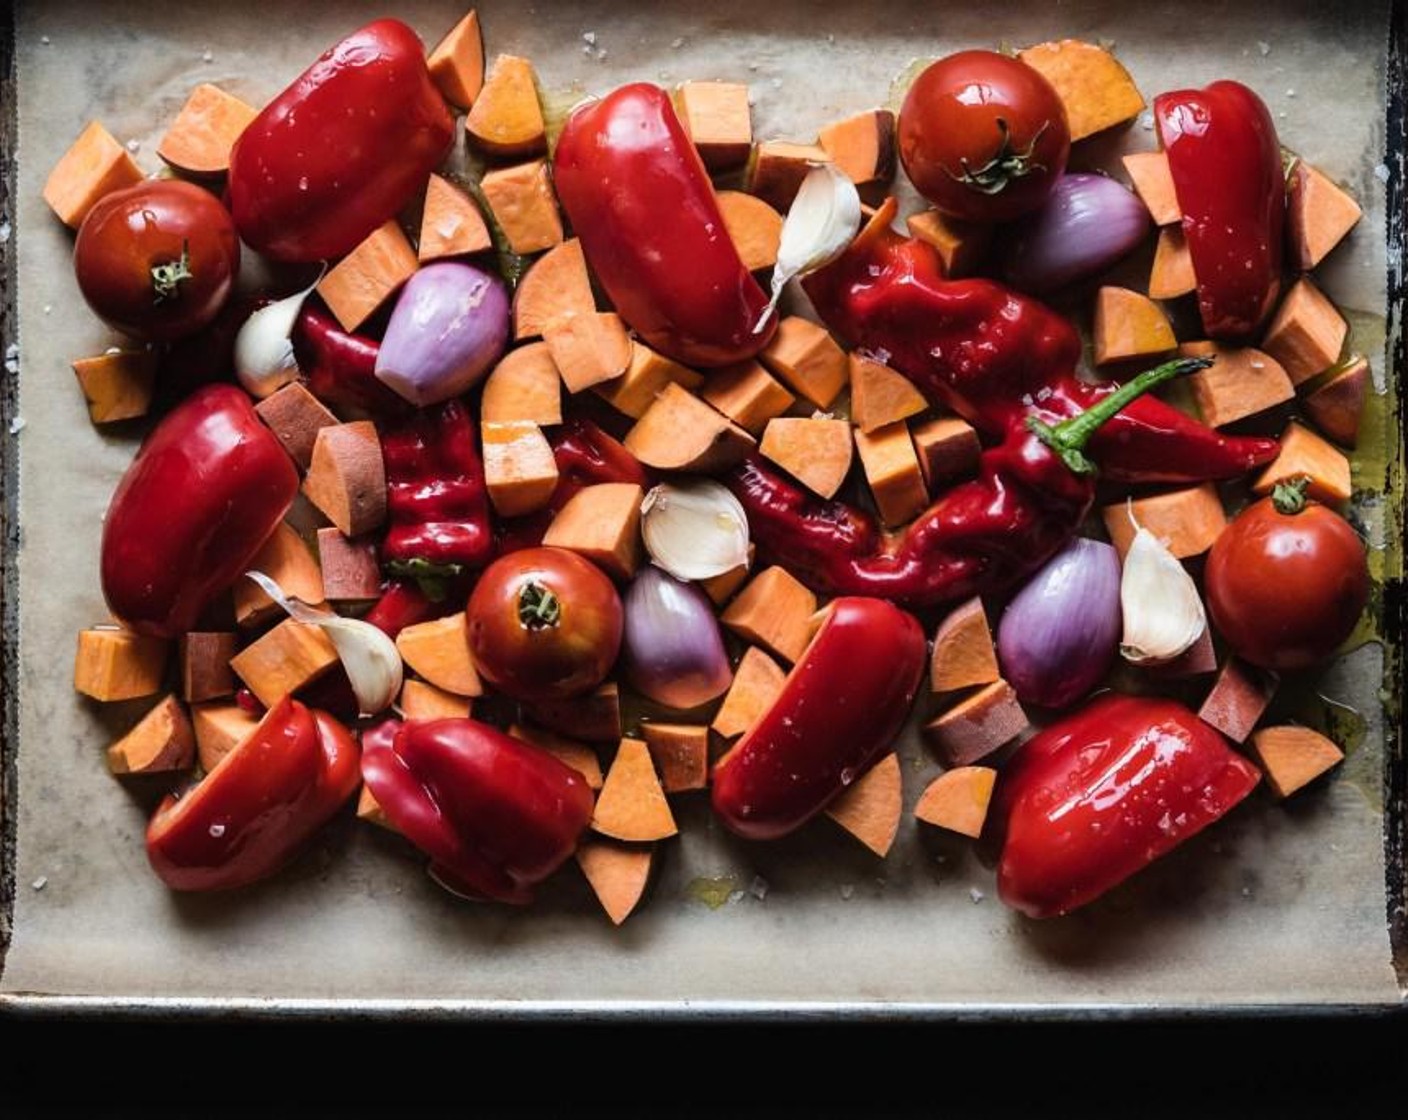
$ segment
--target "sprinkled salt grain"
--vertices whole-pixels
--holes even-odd
[[[212,51],[206,49],[202,54],[202,61],[209,63],[213,62],[214,57]]]
[[[209,835],[213,838],[219,838],[223,836],[225,832],[225,825],[218,823],[214,823],[209,826]]]
[[[585,43],[589,45],[596,45],[596,35],[594,31],[587,31],[582,34],[582,38]]]
[[[1141,128],[1146,131],[1152,131],[1154,126],[1153,113],[1147,110],[1139,114],[1138,121]]]
[[[46,45],[50,45],[51,41],[50,37],[47,35],[43,35],[40,40],[41,44]]]
[[[47,315],[51,314],[52,310],[52,304],[45,304],[43,307],[43,313]]]
[[[1263,57],[1267,56],[1271,51],[1271,47],[1268,42],[1259,40],[1256,45],[1259,52]]]
[[[854,893],[854,886],[848,883],[841,885],[839,889],[840,897],[844,900],[850,901]]]
[[[1373,169],[1373,174],[1382,182],[1388,182],[1390,175],[1390,168],[1384,163],[1379,163]]]
[[[8,220],[0,221],[0,243],[4,243],[9,240],[12,230],[11,224]]]
[[[684,44],[686,40],[682,37],[677,37],[671,41],[670,45],[672,49],[680,49]]]
[[[975,887],[969,887],[969,894],[971,901],[975,904],[982,902],[986,896],[984,892]]]
[[[8,430],[10,435],[17,435],[26,427],[26,421],[21,417],[16,416],[11,419]]]
[[[727,901],[732,904],[741,901],[745,896],[745,892],[741,889],[734,889],[728,896]]]
[[[31,886],[33,890],[38,891],[43,890],[46,886],[48,881],[46,876],[41,875],[32,881]]]
[[[1289,98],[1293,98],[1296,96],[1296,92],[1294,88],[1288,88],[1286,91],[1286,96]]]
[[[141,142],[134,138],[127,141],[125,145],[128,151],[135,154],[141,149]]]
[[[756,62],[752,62],[748,64],[748,68],[750,71],[755,72],[760,68],[760,64]]]
[[[766,899],[769,889],[769,885],[767,881],[760,876],[755,876],[749,887],[749,893],[754,897],[761,901]]]
[[[778,77],[771,78],[771,83],[774,88],[781,88],[782,84],[782,79]]]

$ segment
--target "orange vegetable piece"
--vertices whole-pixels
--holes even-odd
[[[539,160],[485,173],[480,187],[513,252],[524,256],[563,243],[564,232],[554,193],[549,179],[546,160]]]
[[[799,395],[822,409],[829,408],[849,380],[849,363],[846,355],[823,326],[798,316],[789,316],[782,319],[773,338],[759,355],[764,365]]]
[[[471,9],[434,48],[427,57],[427,68],[446,101],[461,109],[468,109],[473,106],[483,86],[485,61],[482,34],[476,10]]]
[[[188,175],[213,177],[228,173],[231,149],[249,123],[257,116],[257,110],[242,100],[211,84],[203,83],[196,86],[175,120],[157,147],[157,153],[167,164]]]
[[[1308,277],[1301,277],[1284,298],[1263,338],[1262,348],[1281,363],[1294,384],[1299,385],[1327,369],[1337,361],[1348,332],[1348,324],[1331,302]]]
[[[369,420],[323,427],[317,432],[309,468],[302,487],[304,495],[348,537],[357,536],[379,527],[385,519],[387,491],[380,441],[374,423]]]
[[[709,727],[702,725],[652,723],[643,723],[641,731],[661,780],[662,787],[666,793],[703,789],[707,784]]]
[[[606,840],[589,838],[579,844],[573,855],[597,898],[613,925],[620,926],[639,904],[648,884],[653,860],[653,850],[648,847],[629,847]]]
[[[1133,119],[1144,109],[1145,100],[1125,68],[1109,51],[1097,45],[1073,38],[1039,44],[1019,52],[1017,57],[1040,73],[1053,85],[1065,108],[1072,142],[1077,141]]]
[[[755,554],[755,546],[749,542],[746,562],[717,576],[698,581],[700,587],[716,606],[720,606],[728,600],[746,580]]]
[[[851,425],[845,420],[781,417],[768,421],[759,449],[762,455],[782,467],[815,493],[824,498],[832,497],[844,481],[850,467],[853,451]]]
[[[148,696],[160,690],[169,648],[167,641],[114,627],[83,630],[79,632],[74,670],[74,686],[77,691],[98,701],[118,701]]]
[[[996,659],[992,636],[981,600],[976,597],[968,600],[950,612],[943,620],[936,631],[932,653],[930,677],[931,690],[936,693],[950,692],[978,685],[987,685],[1000,680],[1000,671]]]
[[[1177,346],[1173,330],[1166,314],[1154,301],[1141,294],[1122,287],[1102,286],[1097,293],[1094,317],[1094,352],[1097,365],[1134,358],[1165,354]]]
[[[495,510],[502,516],[517,516],[535,511],[546,505],[557,485],[559,473],[551,448],[538,425],[528,421],[485,423],[481,425],[486,488]]]
[[[927,402],[909,379],[885,365],[857,351],[848,354],[849,378],[851,393],[851,418],[866,434],[926,410]]]
[[[319,564],[298,532],[286,522],[280,523],[250,563],[250,569],[261,572],[275,580],[287,595],[313,606],[322,606],[324,602],[323,580]],[[281,616],[284,611],[252,580],[241,577],[232,589],[236,622],[242,626],[257,626],[272,618]]]
[[[757,196],[781,213],[787,213],[808,171],[816,164],[830,162],[828,154],[817,145],[771,140],[754,145],[746,176],[746,190]]]
[[[1344,446],[1355,447],[1362,413],[1369,389],[1370,375],[1368,362],[1364,357],[1356,355],[1341,369],[1335,372],[1321,385],[1306,395],[1302,403],[1307,417],[1315,423],[1325,435]]]
[[[1198,712],[1199,718],[1221,732],[1234,742],[1244,743],[1269,705],[1279,683],[1277,673],[1255,667],[1234,657],[1223,666],[1213,687]]]
[[[349,538],[335,527],[323,527],[317,531],[317,553],[322,575],[323,593],[328,601],[336,603],[364,603],[380,597],[382,579],[377,554],[377,543],[372,537]]]
[[[252,734],[261,719],[238,704],[217,701],[192,705],[191,717],[196,743],[197,758],[203,771],[207,773],[214,769],[218,762]]]
[[[543,337],[564,384],[570,393],[575,393],[598,384],[618,378],[628,371],[633,355],[631,341],[623,322],[615,313],[591,312],[565,315],[544,326]]]
[[[781,691],[787,674],[765,653],[756,647],[748,647],[735,670],[733,681],[711,725],[712,730],[724,738],[731,738],[746,731],[767,711]]]
[[[911,237],[927,242],[937,250],[947,276],[955,278],[971,275],[981,263],[991,240],[991,227],[947,216],[931,209],[906,217],[906,226]]]
[[[43,199],[66,226],[77,229],[91,208],[106,194],[140,183],[145,176],[125,148],[98,121],[91,121],[51,171],[42,192]]]
[[[871,432],[857,431],[855,435],[856,446],[882,522],[889,529],[912,521],[927,505],[929,500],[920,465],[906,423],[901,419]]]
[[[1145,204],[1155,224],[1162,227],[1180,223],[1182,218],[1167,154],[1161,150],[1128,154],[1122,157],[1122,161],[1136,192]]]
[[[535,74],[531,63],[526,59],[501,53],[493,62],[465,121],[465,129],[471,143],[494,156],[526,156],[542,152],[546,146],[546,128],[537,93]]]
[[[818,135],[818,144],[836,166],[858,186],[884,182],[893,178],[896,166],[895,115],[890,109],[877,108],[864,111],[822,128]]]
[[[230,661],[231,668],[265,706],[271,708],[285,697],[317,679],[338,663],[338,656],[331,640],[321,627],[298,622],[290,617],[241,651]]]
[[[717,200],[725,226],[746,268],[751,272],[772,267],[776,263],[784,217],[764,200],[740,191],[719,191]]]
[[[291,382],[255,405],[256,411],[300,469],[306,471],[311,466],[313,449],[320,429],[338,424],[338,418],[299,382]]]
[[[96,424],[137,418],[147,414],[153,396],[157,363],[157,352],[152,350],[122,351],[74,360],[72,367],[88,405],[90,419]]]
[[[752,142],[751,114],[747,84],[716,81],[690,81],[680,84],[673,98],[682,125],[709,169],[720,170],[741,165],[748,159]]]
[[[231,695],[235,692],[234,677],[228,665],[238,648],[238,635],[232,632],[207,632],[188,632],[181,637],[178,646],[182,698],[189,702],[200,702]]]
[[[398,705],[404,718],[410,720],[432,720],[452,718],[469,718],[472,713],[472,702],[469,698],[449,692],[427,682],[408,678],[404,680],[398,701]]]
[[[168,695],[140,720],[136,726],[107,750],[107,762],[111,773],[118,774],[140,774],[164,772],[187,768],[193,764],[195,756],[195,739],[190,719],[180,701],[173,695]]]
[[[1313,270],[1345,238],[1362,217],[1362,210],[1357,201],[1320,171],[1299,158],[1288,176],[1287,227],[1291,264],[1303,271]]]
[[[641,562],[643,550],[640,533],[642,487],[632,483],[603,483],[584,487],[574,494],[554,517],[543,537],[542,544],[572,550],[586,557],[615,578],[625,580],[633,576]]]
[[[371,234],[346,257],[330,270],[318,285],[317,291],[346,331],[353,332],[399,289],[417,269],[417,255],[394,218],[388,221]]]
[[[619,411],[635,419],[641,418],[667,384],[674,383],[688,390],[698,389],[704,382],[703,375],[663,356],[637,340],[631,339],[631,360],[624,374],[617,378],[593,385],[592,389],[600,397]]]
[[[753,358],[712,370],[701,394],[705,401],[754,436],[761,434],[773,418],[782,415],[795,403],[796,398]]]
[[[897,754],[892,751],[875,764],[826,807],[825,813],[879,857],[885,857],[893,844],[902,812],[902,795],[901,772]]]
[[[655,400],[626,435],[624,445],[644,464],[657,469],[712,473],[726,469],[742,460],[757,445],[752,435],[679,385],[672,382],[664,386]]]
[[[521,279],[514,293],[512,308],[515,340],[519,341],[541,335],[545,327],[559,319],[576,314],[591,314],[597,310],[580,240],[574,237],[557,244],[532,263]]]
[[[996,769],[980,766],[962,766],[945,771],[926,788],[915,807],[915,817],[926,823],[977,839],[983,830],[997,774]]]
[[[1344,759],[1343,751],[1330,739],[1309,728],[1298,726],[1287,725],[1264,728],[1251,735],[1251,748],[1263,770],[1266,781],[1278,799],[1286,798],[1335,766]]]
[[[359,792],[357,804],[355,812],[358,819],[393,832],[400,832],[390,822],[384,811],[371,792],[369,788],[363,785]]]
[[[417,259],[422,262],[482,252],[492,247],[492,241],[488,227],[475,201],[464,191],[442,176],[432,173],[428,180],[417,249]]]
[[[404,628],[395,639],[396,645],[406,665],[431,684],[453,695],[472,698],[483,695],[483,688],[469,651],[466,617],[461,610],[453,614]]]
[[[998,679],[942,713],[922,728],[925,738],[936,750],[945,766],[951,768],[967,765],[990,754],[1025,730],[1029,723],[1013,689],[1006,681]]]
[[[588,745],[550,731],[528,725],[515,724],[508,729],[510,734],[551,754],[583,776],[590,789],[601,790],[603,783],[603,774],[595,751]]]
[[[559,733],[594,742],[613,742],[621,739],[622,731],[619,688],[615,681],[607,681],[589,694],[564,700],[540,700],[524,706],[525,711],[534,721]]]
[[[1308,497],[1332,505],[1346,501],[1352,492],[1351,469],[1348,458],[1330,443],[1299,423],[1291,422],[1282,434],[1279,454],[1253,482],[1253,491],[1258,494],[1269,494],[1278,483],[1304,477],[1310,481],[1307,490]]]
[[[536,342],[508,352],[493,369],[485,381],[480,410],[481,420],[486,423],[506,423],[525,420],[544,427],[561,423],[561,378],[547,343]]]
[[[1192,292],[1197,288],[1191,253],[1180,225],[1163,226],[1159,231],[1148,288],[1149,297],[1156,299],[1174,299]]]
[[[1102,514],[1108,534],[1123,559],[1137,532],[1136,525],[1147,529],[1165,544],[1176,558],[1185,559],[1207,551],[1226,525],[1226,516],[1216,489],[1212,482],[1102,507]]]
[[[597,832],[623,841],[648,842],[675,835],[678,829],[653,766],[648,748],[643,740],[623,738],[607,774],[596,804],[590,827]]]
[[[721,622],[743,639],[760,645],[791,662],[798,661],[812,636],[808,620],[817,610],[816,595],[781,566],[772,566],[758,574],[738,595],[723,614]]]
[[[916,427],[912,434],[922,474],[931,495],[953,480],[972,473],[977,469],[982,448],[975,429],[965,421],[956,417],[938,417]]]
[[[1185,344],[1179,348],[1180,356],[1213,356],[1216,360],[1212,366],[1188,376],[1187,380],[1204,422],[1213,427],[1220,427],[1285,403],[1295,398],[1295,390],[1286,372],[1275,359],[1257,349],[1224,347],[1209,340]]]

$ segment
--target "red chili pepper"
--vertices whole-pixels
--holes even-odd
[[[335,319],[311,304],[305,303],[295,323],[292,339],[296,360],[312,394],[335,411],[359,416],[398,417],[408,415],[414,407],[377,378],[374,372],[380,344],[363,336],[343,331]]]
[[[363,736],[362,770],[365,783],[393,826],[431,857],[431,874],[447,888],[468,896],[518,904],[531,902],[532,889],[571,855],[593,812],[594,797],[582,776],[548,753],[470,718],[396,723],[388,720]]]
[[[879,599],[839,598],[830,605],[826,620],[786,680],[775,702],[715,767],[711,785],[713,809],[729,829],[751,839],[774,839],[795,830],[820,811],[878,760],[904,724],[922,678],[927,649],[923,632],[915,618]]]
[[[1150,396],[1133,398],[1112,384],[1089,385],[1076,377],[1080,340],[1069,323],[1037,301],[985,280],[947,281],[933,247],[890,230],[894,204],[887,203],[842,257],[804,282],[809,296],[827,324],[851,344],[878,355],[912,380],[930,401],[947,406],[971,422],[991,444],[982,456],[978,479],[950,489],[900,535],[886,537],[871,516],[839,502],[823,502],[795,487],[755,455],[729,478],[761,550],[817,589],[832,594],[877,595],[917,607],[1005,589],[1037,569],[1071,538],[1088,511],[1095,492],[1089,461],[1067,451],[1085,446],[1106,477],[1117,481],[1186,481],[1237,476],[1276,455],[1275,440],[1223,436]],[[1198,366],[1170,365],[1139,389]],[[1065,431],[1063,453],[1049,446],[1051,429]]]
[[[255,731],[219,763],[199,784],[183,795],[166,797],[150,821],[146,838],[149,861],[166,886],[183,891],[223,890],[242,886],[274,873],[342,806],[359,786],[358,748],[348,730],[330,716],[286,697],[267,713]]]
[[[993,807],[994,826],[1005,834],[998,874],[999,896],[1009,905],[1037,918],[1062,915],[1090,902],[1227,813],[1251,792],[1261,777],[1255,766],[1229,748],[1223,736],[1173,699],[1106,694],[1027,741],[1001,773]]]
[[[380,629],[394,640],[404,628],[453,612],[464,599],[447,595],[438,602],[432,599],[416,581],[411,579],[393,579],[386,582],[381,596],[365,615],[364,620]]]
[[[246,127],[231,151],[228,190],[231,210],[241,238],[259,253],[279,261],[307,262],[343,256],[401,209],[422,186],[453,143],[454,121],[427,69],[423,45],[408,25],[392,19],[380,19],[360,29],[325,52]]]
[[[1237,341],[1253,337],[1274,306],[1280,290],[1286,191],[1279,141],[1269,110],[1256,94],[1239,82],[1217,81],[1202,90],[1185,90],[1162,94],[1155,99],[1154,114],[1167,155],[1197,284],[1199,308],[1205,332],[1213,338]]]
[[[635,83],[579,107],[569,116],[556,146],[553,169],[555,188],[592,268],[618,313],[650,346],[685,364],[714,368],[753,356],[769,341],[777,324],[772,317],[763,331],[753,333],[768,299],[742,262],[723,221],[707,171],[664,90],[647,83]]]
[[[128,626],[143,633],[172,638],[194,628],[203,610],[238,579],[288,510],[298,490],[298,472],[274,435],[258,418],[246,393],[232,385],[211,385],[197,391],[163,419],[149,435],[117,487],[104,523],[101,550],[101,585],[110,611]]]

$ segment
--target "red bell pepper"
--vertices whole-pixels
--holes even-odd
[[[203,387],[166,416],[149,435],[115,491],[104,524],[101,548],[101,581],[108,607],[127,627],[153,636],[174,637],[194,628],[203,610],[238,579],[287,512],[298,490],[298,472],[273,433],[260,421],[247,394],[237,387],[223,384]]]
[[[149,861],[158,875],[170,888],[187,892],[237,888],[275,873],[349,798],[359,785],[358,747],[347,729],[325,712],[315,711],[287,697],[269,710],[253,733],[225,757],[191,791],[164,799],[148,825],[146,840]]]
[[[1267,106],[1248,87],[1233,81],[1217,81],[1202,90],[1182,90],[1157,96],[1153,112],[1167,156],[1197,283],[1199,309],[1206,334],[1215,339],[1242,341],[1253,337],[1274,306],[1280,290],[1286,196],[1284,173],[1276,130]]]
[[[707,171],[664,90],[647,83],[635,83],[578,107],[567,120],[556,147],[553,167],[555,188],[593,270],[618,313],[650,346],[685,364],[714,368],[753,356],[769,341],[777,323],[773,317],[760,333],[753,333],[767,303],[766,295],[742,262],[723,221]]]
[[[711,785],[713,809],[730,830],[751,839],[773,839],[792,832],[821,811],[878,760],[904,724],[924,671],[927,643],[916,619],[882,600],[862,598],[835,599],[815,637],[792,670],[773,704],[715,767]]]
[[[344,331],[333,317],[306,301],[295,323],[292,338],[296,360],[311,393],[339,415],[377,418],[406,416],[414,407],[377,378],[374,373],[380,344],[372,339]]]
[[[362,771],[366,785],[392,824],[431,858],[431,874],[451,891],[471,897],[521,904],[531,901],[533,887],[547,877],[571,855],[592,814],[595,799],[583,776],[544,751],[470,718],[384,723],[363,735]]]
[[[1230,749],[1222,735],[1174,699],[1107,694],[1040,732],[1022,746],[1000,775],[991,815],[996,828],[1005,834],[998,874],[998,892],[1004,902],[1035,918],[1059,916],[1089,903],[1224,815],[1251,792],[1261,777],[1256,767]]]
[[[279,261],[307,262],[343,256],[401,209],[422,186],[453,143],[454,121],[427,68],[423,46],[413,30],[395,19],[382,19],[366,25],[328,50],[248,124],[231,151],[228,191],[231,210],[241,238],[258,252]]]

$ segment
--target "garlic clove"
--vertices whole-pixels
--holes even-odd
[[[777,259],[773,269],[771,296],[753,331],[760,333],[775,310],[788,281],[814,272],[837,258],[857,235],[861,219],[860,200],[854,183],[830,162],[813,165],[804,179],[784,221]]]
[[[646,548],[655,564],[678,579],[688,580],[708,579],[746,564],[749,541],[748,519],[737,498],[724,486],[708,478],[657,484],[645,496],[641,505],[641,531]]]
[[[1120,592],[1123,621],[1123,633],[1120,650],[1125,659],[1136,665],[1158,665],[1176,658],[1195,644],[1206,629],[1206,612],[1195,582],[1181,563],[1160,540],[1145,528],[1139,527],[1124,560]]]
[[[255,311],[241,327],[237,335],[234,350],[235,372],[240,383],[255,399],[262,399],[299,377],[299,369],[295,360],[291,335],[303,303],[323,277],[321,271],[319,277],[304,289]]]

